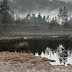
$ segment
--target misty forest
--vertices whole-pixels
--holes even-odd
[[[37,16],[33,13],[34,14],[29,13],[25,15],[27,16],[22,17],[18,14],[15,12],[14,14],[13,7],[11,7],[9,3],[11,2],[8,0],[1,0],[0,3],[0,24],[14,24],[14,23],[18,24],[22,25],[20,24],[29,25],[29,24],[36,25],[46,25],[50,27],[57,27],[61,26],[66,27],[72,27],[72,23],[71,25],[72,19],[71,14],[70,16],[66,8],[66,7],[59,8],[59,12],[57,16],[58,17],[51,17],[51,13],[49,16],[49,14],[47,15],[43,15],[45,16],[41,15],[41,14],[40,12]]]
[[[72,72],[72,13],[71,9],[72,5],[72,1],[70,0],[0,0],[0,71],[3,72]]]

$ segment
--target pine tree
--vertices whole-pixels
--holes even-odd
[[[46,19],[46,17],[44,15],[43,18],[44,22]]]
[[[42,22],[42,17],[40,13],[38,15],[38,24],[41,24]]]
[[[47,17],[43,16],[43,24],[46,24],[46,18]]]
[[[35,14],[32,14],[31,19],[30,19],[32,24],[36,24],[36,19]]]
[[[58,16],[60,20],[61,18],[62,20],[62,25],[65,25],[68,21],[68,13],[66,9],[66,7],[62,8],[64,9],[60,8]]]
[[[55,27],[55,28],[59,26],[58,22],[57,21],[56,16],[55,18],[53,17],[51,22],[50,23],[50,27]]]
[[[63,14],[62,8],[60,8],[59,12],[58,17],[61,18]]]
[[[31,24],[30,23],[31,14],[27,14],[25,19],[25,23],[27,24]]]
[[[0,9],[1,21],[3,23],[10,23],[11,21],[11,15],[9,14],[10,8],[8,1],[9,0],[3,0],[0,5]]]

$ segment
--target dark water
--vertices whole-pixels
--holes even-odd
[[[5,39],[7,40],[3,39],[5,40],[0,40],[0,51],[16,51],[14,50],[19,51],[32,51],[30,52],[34,53],[38,52],[39,54],[43,51],[44,52],[47,46],[48,47],[49,47],[53,50],[57,49],[57,48],[61,43],[63,45],[66,50],[71,50],[72,48],[72,40],[71,39],[61,38],[55,38],[41,39],[28,39],[21,38],[17,39]],[[21,44],[22,44],[22,45],[21,46]],[[19,46],[19,47],[18,48],[18,46]]]
[[[67,60],[68,54],[68,50],[70,55],[72,52],[72,40],[67,38],[62,38],[64,37],[61,38],[50,38],[44,39],[46,38],[36,39],[32,38],[34,39],[26,39],[22,38],[14,39],[8,39],[0,40],[0,51],[5,51],[16,52],[14,51],[18,52],[22,52],[33,53],[33,54],[38,53],[40,55],[43,53],[41,52],[45,53],[46,51],[46,49],[47,47],[51,49],[50,50],[53,54],[58,52],[58,46],[59,47],[61,44],[62,46],[61,51],[63,52],[59,53],[58,53],[59,57],[59,60],[61,64],[62,62],[65,64]],[[62,61],[64,60],[65,62]]]

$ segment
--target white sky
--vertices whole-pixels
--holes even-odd
[[[61,1],[65,1],[67,4],[68,2],[72,3],[72,0],[59,0]]]

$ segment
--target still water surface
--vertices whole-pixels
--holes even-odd
[[[39,39],[41,38],[34,39],[36,38],[31,39],[33,38],[29,38],[25,37],[27,38],[22,38],[8,39],[1,39],[0,42],[0,52],[3,51],[18,52],[23,52],[24,54],[24,52],[28,53],[32,53],[36,55],[34,56],[38,56],[45,57],[49,59],[55,60],[56,62],[50,64],[56,65],[60,65],[63,64],[67,65],[68,64],[72,64],[72,39],[70,39],[66,37],[58,37],[54,38],[56,37],[52,37],[45,39],[47,38],[43,38]]]
[[[48,58],[49,59],[57,61],[55,62],[51,62],[52,65],[62,65],[66,64],[64,65],[71,64],[72,64],[72,50],[65,50],[65,49],[61,43],[61,46],[60,44],[58,48],[57,46],[57,49],[52,51],[52,49],[47,47],[44,54],[44,52],[41,52],[40,56],[37,51],[37,53],[35,53],[35,56],[39,56]]]

